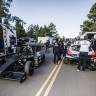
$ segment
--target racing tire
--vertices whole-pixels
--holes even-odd
[[[34,72],[34,70],[33,65],[31,61],[27,61],[25,65],[25,67],[24,71],[25,71],[27,76],[32,76]]]

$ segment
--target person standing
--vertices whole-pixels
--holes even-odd
[[[50,41],[48,39],[45,44],[46,46],[46,51],[50,52],[49,51]]]
[[[63,55],[64,51],[64,44],[61,38],[59,42],[60,46],[60,55],[59,53],[60,57],[59,55],[59,60],[61,60],[61,55]]]
[[[80,51],[79,56],[79,60],[78,64],[77,71],[80,71],[82,65],[82,71],[85,71],[86,69],[87,63],[86,63],[88,58],[88,54],[91,43],[91,42],[87,40],[87,36],[86,36],[83,38],[85,39],[80,41],[80,46],[81,44],[80,48],[79,53]]]
[[[64,43],[64,48],[63,57],[65,57],[67,52],[67,45],[68,44]]]
[[[60,50],[60,45],[57,37],[56,40],[53,44],[53,48],[54,58],[54,64],[58,64],[59,63],[58,60],[59,62]]]
[[[95,33],[94,38],[91,43],[92,47],[95,53],[96,51],[96,35]]]

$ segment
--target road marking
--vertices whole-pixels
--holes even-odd
[[[49,81],[54,73],[58,66],[59,65],[56,65],[53,70],[48,77],[44,83],[41,87],[38,92],[35,96],[40,96],[40,95]]]
[[[59,66],[53,78],[52,77],[52,81],[50,83],[43,96],[48,96],[49,93],[52,87],[52,85],[53,85],[58,74],[63,63],[63,59]]]

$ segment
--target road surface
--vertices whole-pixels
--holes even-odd
[[[78,67],[74,64],[72,64],[68,65],[63,63],[63,61],[60,62],[60,65],[57,65],[53,64],[53,53],[47,53],[46,56],[46,62],[39,67],[41,68],[35,69],[33,76],[29,77],[21,84],[17,81],[13,81],[3,80],[0,79],[0,96],[96,96],[96,71],[91,71],[87,70],[87,72],[77,72],[76,67]]]

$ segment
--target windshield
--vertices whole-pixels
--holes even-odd
[[[73,45],[72,47],[71,45],[71,50],[75,51],[79,51],[80,49],[80,45]]]

